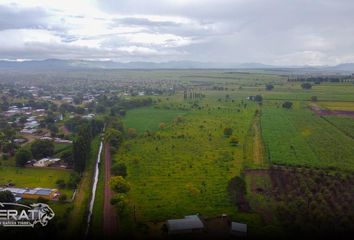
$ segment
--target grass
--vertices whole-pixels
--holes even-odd
[[[56,188],[56,180],[62,179],[67,182],[69,180],[71,172],[70,170],[49,169],[27,168],[5,167],[0,167],[0,185],[4,185],[10,183],[14,184],[17,187],[24,187],[33,188],[37,187],[50,188]]]
[[[149,130],[153,131],[159,128],[160,123],[166,123],[171,121],[177,116],[186,114],[186,112],[179,110],[159,109],[151,107],[143,107],[128,111],[126,115],[123,119],[124,125],[125,123],[126,128],[132,128],[136,129],[139,133],[143,133],[144,131]]]
[[[354,140],[320,117],[317,116],[310,111],[307,106],[301,103],[296,103],[294,109],[286,110],[280,107],[278,103],[265,105],[263,110],[262,119],[262,124],[264,140],[269,152],[270,161],[274,164],[278,164],[301,165],[311,167],[318,167],[354,171]]]
[[[324,116],[323,118],[326,120],[345,134],[351,137],[352,138],[354,138],[354,119],[350,118],[333,116]]]
[[[240,105],[240,102],[218,102],[215,97],[202,100],[198,102],[199,107],[193,109],[183,117],[183,121],[179,123],[166,121],[166,128],[158,130],[150,136],[142,136],[126,141],[124,145],[114,157],[116,162],[123,162],[127,165],[128,173],[127,179],[131,184],[131,190],[128,195],[131,207],[135,207],[138,221],[149,222],[163,221],[169,218],[181,217],[185,215],[199,213],[205,216],[215,216],[226,213],[234,217],[237,211],[230,201],[227,190],[228,181],[234,176],[240,174],[243,160],[243,140],[252,121],[256,106],[250,102],[247,107],[238,112],[235,107]],[[223,135],[224,127],[230,127],[234,130],[233,134],[240,139],[240,146],[230,146],[229,139]],[[176,99],[166,104],[178,107],[183,101]],[[156,114],[156,109],[148,108],[144,110],[147,115]]]

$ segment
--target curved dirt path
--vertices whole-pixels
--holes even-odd
[[[109,185],[109,181],[111,176],[110,171],[112,162],[111,161],[110,147],[109,144],[105,144],[104,149],[104,154],[105,165],[104,169],[105,175],[104,200],[103,221],[103,228],[105,237],[113,237],[117,235],[118,231],[118,224],[116,210],[111,204],[110,201],[113,195],[112,191]]]

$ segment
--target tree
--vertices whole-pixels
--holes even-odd
[[[231,128],[225,128],[224,131],[224,136],[229,137],[232,135],[233,131],[233,129]]]
[[[125,164],[123,163],[116,163],[118,164],[114,164],[111,169],[112,174],[116,176],[120,176],[125,177],[127,176],[127,168]]]
[[[59,179],[56,181],[56,185],[57,185],[59,189],[64,189],[66,186],[66,184],[64,180],[63,179]]]
[[[54,153],[54,144],[52,141],[44,140],[36,140],[36,141],[32,143],[31,148],[32,156],[36,159],[40,159],[45,157],[52,156]]]
[[[4,191],[0,191],[0,203],[14,203],[16,199],[15,200],[15,196],[12,194],[13,193],[7,190]]]
[[[312,84],[310,83],[302,83],[301,86],[303,89],[311,89],[312,88]]]
[[[110,184],[111,189],[118,193],[127,193],[130,189],[130,184],[121,176],[113,176],[115,177],[111,177],[109,184]]]
[[[25,149],[21,149],[16,153],[15,157],[16,161],[16,165],[20,167],[23,167],[26,163],[26,162],[30,161],[32,156],[30,151],[29,151]]]
[[[117,206],[118,208],[119,215],[120,214],[122,214],[126,208],[126,207],[128,203],[126,199],[126,195],[124,194],[118,194],[114,195],[112,199],[110,201],[111,204]]]
[[[261,95],[257,95],[254,97],[254,101],[258,102],[262,102],[263,98]]]
[[[128,128],[127,133],[126,133],[128,138],[135,138],[137,136],[137,132],[136,129],[132,128]]]
[[[266,90],[270,91],[274,89],[274,86],[271,84],[266,84]]]
[[[91,149],[92,129],[92,125],[86,122],[86,123],[80,126],[76,139],[73,142],[73,157],[74,169],[78,172],[80,173],[84,171],[86,164],[87,160],[88,161]]]
[[[284,108],[288,109],[292,108],[293,103],[288,101],[287,101],[283,103],[282,106]]]
[[[111,128],[107,128],[105,132],[105,141],[109,143],[112,147],[117,148],[120,146],[123,141],[123,135],[121,131]]]
[[[312,102],[317,102],[318,101],[318,97],[316,96],[312,96],[311,99]]]

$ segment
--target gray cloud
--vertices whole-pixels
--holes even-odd
[[[46,26],[45,22],[45,18],[48,17],[47,12],[42,9],[37,7],[33,8],[29,8],[23,9],[19,8],[14,5],[12,7],[8,6],[0,6],[0,30],[11,29],[31,28],[38,29],[45,28]]]
[[[335,64],[343,62],[354,62],[354,29],[352,25],[354,21],[354,1],[348,0],[195,0],[157,0],[143,1],[139,0],[97,1],[89,5],[101,14],[92,13],[88,14],[85,10],[69,11],[58,3],[56,7],[44,5],[22,6],[20,1],[16,4],[0,4],[0,58],[7,58],[101,58],[110,58],[114,60],[146,60],[159,61],[182,60],[233,62],[261,62],[271,64],[299,64]],[[81,4],[88,4],[86,0]]]

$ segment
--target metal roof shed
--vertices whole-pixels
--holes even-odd
[[[200,232],[204,230],[204,225],[203,223],[197,215],[191,215],[189,216],[185,216],[185,218],[183,219],[175,219],[169,220],[167,221],[168,233],[171,234],[185,233]]]
[[[236,222],[232,222],[231,227],[231,232],[230,230],[231,235],[238,236],[246,236],[247,234],[247,224],[240,223]]]

